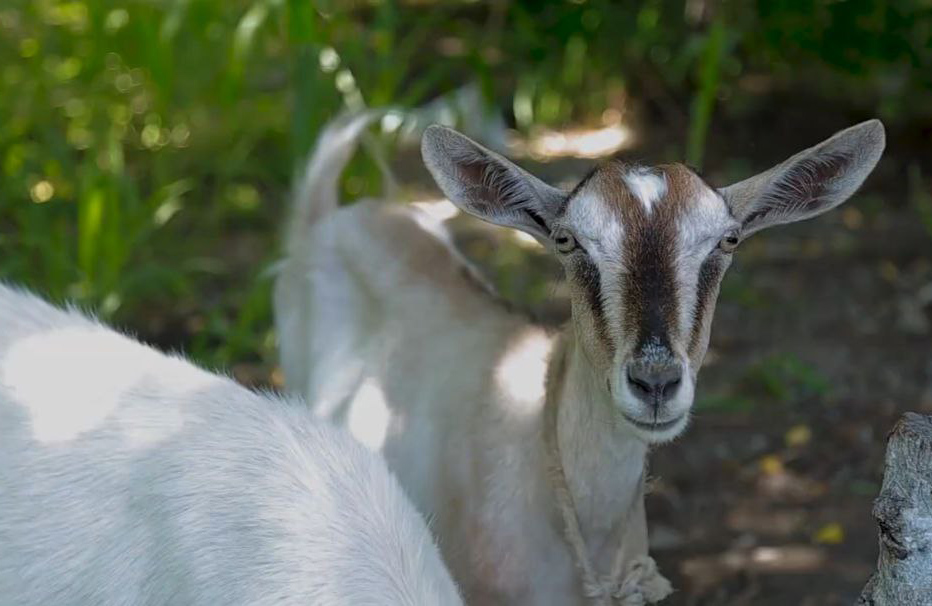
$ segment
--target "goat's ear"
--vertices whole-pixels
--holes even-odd
[[[881,121],[873,119],[843,130],[821,143],[797,154],[767,171],[722,189],[721,192],[732,213],[742,223],[742,237],[773,225],[793,222],[813,217],[838,206],[854,193],[874,168],[885,147],[885,132]]]
[[[484,148],[463,135],[449,128],[433,125],[425,130],[422,140],[422,154],[424,162],[440,188],[449,199],[464,211],[496,224],[520,229],[543,241],[549,238],[553,220],[562,212],[567,196],[563,191],[548,185],[499,155]]]

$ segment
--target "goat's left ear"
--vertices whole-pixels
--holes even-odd
[[[458,132],[442,126],[432,125],[425,130],[422,140],[422,154],[424,162],[440,188],[450,200],[464,211],[496,224],[515,228],[526,232],[543,242],[549,239],[553,219],[562,212],[566,202],[566,194],[561,190],[548,185],[499,155],[481,146]]]
[[[773,225],[793,222],[813,217],[838,206],[854,193],[874,168],[885,148],[885,132],[881,121],[873,119],[851,127],[837,133],[822,143],[801,152],[769,170],[720,190],[732,213],[742,223],[742,237]]]

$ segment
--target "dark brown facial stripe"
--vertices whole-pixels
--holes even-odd
[[[596,331],[599,339],[610,353],[614,353],[614,345],[610,336],[603,306],[601,277],[598,268],[586,252],[579,253],[573,267],[573,275],[583,288],[586,295],[586,299],[592,313]]]
[[[657,216],[658,221],[642,222],[634,233],[629,234],[629,243],[626,249],[626,265],[628,272],[623,283],[628,331],[637,334],[636,350],[639,350],[649,343],[658,343],[669,348],[671,341],[671,329],[676,326],[677,308],[674,267],[673,263],[675,235],[672,231],[673,222]]]
[[[725,264],[723,256],[716,251],[706,258],[700,268],[697,285],[696,296],[688,353],[691,357],[695,353],[700,344],[699,342],[705,320],[705,316],[708,312],[715,297],[724,269]]]

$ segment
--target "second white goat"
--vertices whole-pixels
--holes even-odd
[[[364,448],[343,431],[313,419],[303,403],[250,392],[229,379],[202,370],[180,358],[163,355],[113,331],[75,310],[60,310],[27,293],[0,285],[0,602],[10,606],[121,605],[205,605],[430,606],[462,603],[425,525],[379,457]]]

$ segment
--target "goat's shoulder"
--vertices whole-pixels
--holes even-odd
[[[429,294],[432,301],[446,300],[457,314],[467,309],[477,309],[486,314],[513,312],[476,268],[457,249],[445,224],[445,207],[450,203],[408,204],[392,203],[381,200],[364,199],[330,214],[313,227],[310,236],[315,241],[309,249],[308,264],[327,269],[326,263],[338,263],[341,270],[348,270],[365,281],[367,287],[384,302],[396,296],[407,300],[419,294]]]

